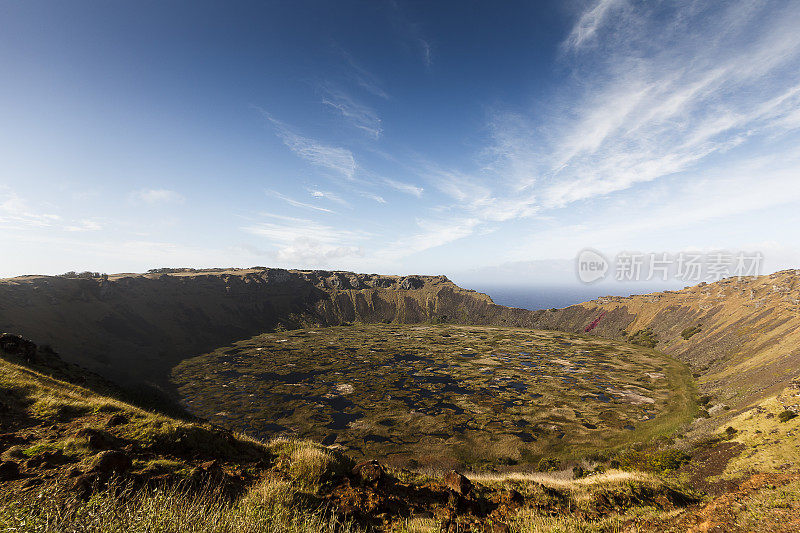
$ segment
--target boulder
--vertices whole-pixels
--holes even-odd
[[[69,462],[69,458],[65,456],[61,450],[55,450],[53,451],[45,451],[34,456],[27,460],[25,464],[26,468],[33,469],[41,468],[44,469],[55,468],[55,467]]]
[[[106,427],[114,427],[127,424],[129,420],[128,416],[120,413],[117,413],[110,416],[106,422]]]
[[[99,481],[96,474],[79,474],[75,479],[71,487],[73,491],[78,493],[82,497],[87,497],[92,491],[95,486]]]
[[[105,450],[114,448],[117,442],[117,439],[104,431],[94,428],[84,427],[74,434],[75,438],[87,440],[89,447],[96,450]]]
[[[97,455],[93,461],[90,471],[103,475],[122,474],[131,468],[132,464],[132,460],[126,453],[119,451],[106,451]]]
[[[472,484],[468,478],[454,470],[452,470],[444,477],[444,484],[451,490],[461,496],[465,496],[471,492]]]
[[[17,479],[20,477],[19,466],[16,462],[12,461],[2,461],[0,464],[0,481],[9,481]]]
[[[381,481],[384,475],[384,472],[382,467],[378,461],[372,460],[373,461],[368,461],[357,464],[353,469],[353,474],[359,478],[363,482],[369,484],[375,484]]]
[[[36,344],[29,340],[22,337],[23,336],[7,333],[3,333],[0,337],[0,350],[1,350],[9,354],[21,356],[30,361],[35,357],[36,351]]]
[[[500,505],[504,505],[509,507],[514,506],[518,506],[524,503],[524,497],[520,493],[513,489],[509,489],[498,492],[494,495],[492,499],[493,502]]]

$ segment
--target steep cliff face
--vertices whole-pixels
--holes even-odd
[[[702,284],[681,290],[627,297],[608,297],[540,315],[537,321],[539,327],[586,333],[651,345],[688,363],[698,376],[701,387],[733,406],[743,407],[779,391],[800,374],[800,270],[788,270],[769,275],[744,279],[729,278],[712,284]],[[590,332],[585,332],[596,320],[596,325]]]
[[[496,306],[487,295],[461,289],[442,276],[385,276],[323,271],[290,271],[278,269],[250,269],[142,274],[121,274],[103,278],[80,279],[59,277],[31,276],[0,281],[0,330],[21,334],[42,344],[50,344],[66,359],[121,382],[158,381],[180,360],[277,327],[293,327],[301,325],[335,325],[351,321],[412,323],[434,321],[490,324],[531,325],[534,313]]]

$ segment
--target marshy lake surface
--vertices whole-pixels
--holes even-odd
[[[401,467],[502,467],[531,465],[543,457],[575,457],[666,431],[684,421],[691,411],[692,395],[691,375],[683,364],[651,349],[587,336],[513,328],[437,325],[357,324],[346,326],[296,330],[263,334],[179,363],[171,376],[187,410],[199,416],[258,438],[285,436],[304,438],[343,448],[357,457],[378,458]]]

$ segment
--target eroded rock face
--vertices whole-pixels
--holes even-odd
[[[27,360],[31,360],[35,357],[37,347],[35,343],[18,335],[7,333],[3,333],[0,337],[0,349],[6,353],[23,357]]]
[[[413,290],[421,288],[425,285],[424,281],[418,277],[414,276],[409,276],[402,279],[399,286],[400,290]]]
[[[84,439],[88,442],[89,447],[96,450],[104,450],[113,448],[118,440],[106,432],[98,429],[86,427],[88,428],[83,428],[76,432],[75,438]]]
[[[454,470],[450,470],[445,477],[443,481],[447,487],[456,493],[462,496],[468,495],[472,489],[472,484],[468,478]]]

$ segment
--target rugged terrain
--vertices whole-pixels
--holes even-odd
[[[56,377],[72,380],[74,367],[58,362],[55,353],[43,352],[28,341],[6,335],[0,348],[0,390],[3,400],[0,421],[0,529],[11,531],[237,531],[362,531],[375,528],[397,531],[431,531],[443,524],[446,530],[507,531],[515,524],[620,520],[611,514],[644,505],[659,511],[680,509],[694,498],[651,475],[614,470],[575,480],[526,475],[510,478],[486,476],[469,479],[455,472],[432,475],[391,468],[376,461],[358,462],[337,450],[309,442],[279,439],[262,443],[205,423],[183,421],[146,411]]]
[[[175,504],[174,515],[202,508],[219,511],[219,532],[243,528],[266,505],[272,512],[270,523],[295,520],[295,514],[315,516],[316,526],[277,527],[269,531],[318,531],[330,526],[332,509],[358,528],[375,526],[400,531],[425,531],[458,523],[519,530],[795,531],[800,510],[798,463],[800,459],[800,347],[800,271],[790,270],[756,278],[735,279],[643,296],[608,297],[562,309],[532,311],[496,306],[488,296],[459,288],[443,277],[402,277],[255,268],[205,271],[178,270],[90,277],[31,276],[0,281],[0,330],[22,334],[40,345],[4,336],[0,407],[4,528],[67,517],[62,509],[73,509],[72,520],[115,520],[129,512],[146,518],[148,508]],[[365,412],[368,401],[380,406],[394,425],[409,425],[392,409],[395,399],[364,371],[376,367],[414,377],[418,398],[405,391],[395,401],[414,404],[426,416],[440,416],[455,425],[466,398],[457,394],[464,380],[489,391],[485,413],[497,413],[504,435],[508,416],[538,419],[531,407],[547,397],[555,409],[572,410],[569,421],[578,436],[604,430],[604,403],[586,380],[567,383],[559,399],[551,386],[541,393],[525,377],[525,369],[540,366],[541,376],[577,378],[558,359],[606,373],[658,404],[668,389],[621,373],[625,368],[623,352],[633,358],[649,353],[659,361],[642,359],[648,374],[664,373],[665,353],[689,366],[698,386],[700,409],[692,421],[670,420],[674,432],[645,432],[621,445],[578,459],[529,429],[518,429],[512,455],[502,451],[480,466],[496,471],[522,469],[519,474],[468,474],[476,488],[463,495],[461,477],[405,471],[394,465],[355,464],[336,444],[364,457],[384,452],[400,434],[378,420],[348,420],[346,432],[319,428],[265,401],[262,420],[322,441],[337,433],[332,447],[303,441],[258,442],[183,415],[170,400],[186,400],[188,410],[226,425],[242,416],[228,406],[253,407],[249,395],[289,394],[290,385],[323,399],[314,415],[335,426],[339,416]],[[144,491],[120,500],[117,481],[139,487],[181,485],[167,503]],[[102,505],[121,509],[115,514],[99,513],[69,498],[96,489]],[[629,403],[613,406],[615,426],[648,406]],[[190,490],[224,474],[225,497]],[[532,474],[520,450],[538,447],[536,470],[562,469],[558,474]],[[474,364],[486,360],[507,387],[495,389]],[[382,396],[357,397],[357,377]],[[173,418],[141,409],[141,405],[180,416]],[[135,530],[117,523],[94,529]],[[657,420],[633,424],[635,434]],[[122,463],[103,464],[110,451]],[[523,383],[516,400],[509,383]],[[614,370],[601,366],[602,355],[608,356]],[[438,375],[451,373],[459,378],[455,383]],[[535,340],[536,350],[523,349],[525,342]],[[325,335],[327,347],[311,340]],[[209,398],[224,399],[220,409]],[[407,345],[407,360],[397,343]]]

